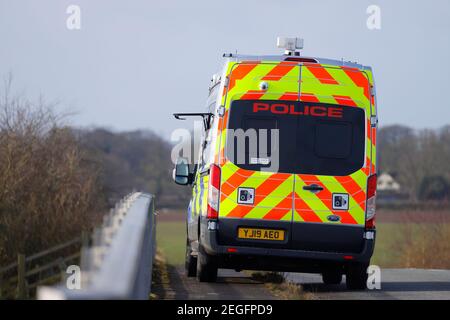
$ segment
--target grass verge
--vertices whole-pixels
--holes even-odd
[[[371,263],[387,268],[423,268],[450,269],[450,223],[380,223],[377,227],[377,235],[375,252]]]
[[[166,260],[166,263],[174,266],[183,265],[185,257],[186,231],[186,226],[184,221],[158,221],[157,226],[157,244],[158,248],[164,256]]]
[[[275,272],[252,272],[251,275],[252,279],[258,281],[263,282],[266,288],[275,296],[280,299],[287,300],[313,300],[314,296],[312,293],[303,291],[303,289],[301,285],[286,281],[281,273]]]
[[[169,273],[167,267],[167,263],[165,258],[158,249],[155,259],[152,271],[152,283],[151,292],[149,298],[151,300],[156,300],[164,298],[167,291],[170,286],[170,280]]]

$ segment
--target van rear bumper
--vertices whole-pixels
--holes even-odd
[[[369,262],[374,250],[375,242],[375,233],[373,239],[364,239],[360,252],[336,252],[314,251],[276,247],[278,248],[258,247],[245,245],[220,245],[217,240],[218,238],[217,230],[208,230],[206,223],[201,223],[201,243],[203,247],[208,254],[218,256],[221,268],[232,268],[287,271],[291,270],[296,271],[302,270],[305,272],[316,272],[319,267],[326,267],[327,265],[346,264],[354,262]]]

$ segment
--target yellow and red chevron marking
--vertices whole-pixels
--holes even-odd
[[[350,176],[336,176],[335,178],[345,189],[357,205],[358,204],[361,208],[361,209],[365,210],[366,193]]]
[[[280,96],[279,100],[285,100],[294,101],[298,100],[299,95],[298,92],[286,92]]]
[[[357,68],[347,67],[328,66],[317,64],[306,64],[302,72],[300,100],[307,102],[335,103],[343,105],[359,107],[365,109],[367,120],[367,139],[366,154],[370,162],[366,163],[366,173],[374,173],[376,157],[376,144],[375,129],[371,129],[370,122],[370,117],[375,113],[374,98],[370,93],[371,79],[371,75],[370,71],[362,71]],[[325,73],[322,69],[326,69]]]
[[[265,91],[259,90],[249,90],[242,96],[241,96],[240,100],[258,100],[262,98],[265,93]]]
[[[270,220],[280,220],[287,214],[292,212],[293,194],[293,192],[279,202],[276,206],[263,216],[263,219]]]
[[[224,115],[219,121],[217,131],[217,137],[218,141],[216,143],[216,148],[215,152],[214,161],[215,164],[219,164],[219,159],[221,165],[225,163],[224,152],[224,146],[225,142],[224,138],[223,138],[228,119],[229,111],[229,109],[225,109]]]
[[[319,100],[314,94],[310,93],[302,93],[300,96],[300,101],[309,102],[320,102]]]
[[[327,69],[320,65],[321,64],[313,63],[304,63],[304,65],[321,83],[326,84],[330,84],[337,85],[339,84],[327,70]]]
[[[340,223],[351,224],[357,224],[357,222],[353,216],[349,212],[340,210],[334,210],[332,207],[332,194],[329,190],[326,183],[322,182],[317,176],[313,175],[297,175],[304,181],[308,181],[308,184],[316,184],[324,188],[314,196],[321,200],[324,205],[328,208],[330,212],[341,217]]]
[[[288,73],[295,67],[297,66],[297,64],[292,62],[287,61],[283,61],[278,64],[268,73],[263,77],[262,76],[262,80],[278,81]]]
[[[239,168],[224,182],[222,183],[221,188],[221,197],[226,197],[230,196],[233,191],[238,187],[242,185],[245,181],[255,173],[255,171],[244,170],[244,169]]]
[[[305,64],[302,70],[301,88],[302,92],[313,92],[319,98],[320,102],[332,102],[332,97],[341,96],[352,99],[355,103],[357,105],[364,108],[371,105],[367,102],[371,102],[370,93],[370,85],[369,80],[365,73],[357,68],[332,66],[316,64]]]
[[[230,73],[229,78],[228,89],[226,86],[224,89],[224,95],[225,95],[227,88],[230,92],[236,84],[236,80],[240,80],[244,78],[249,73],[261,62],[257,61],[250,61],[248,62],[241,62],[236,68],[232,70],[231,75]]]
[[[297,63],[289,61],[268,62],[252,61],[243,61],[243,62],[232,64],[229,68],[229,80],[228,87],[224,87],[223,97],[236,90],[238,93],[247,92],[250,94],[267,93],[264,91],[258,92],[260,81],[266,81],[272,83],[276,83],[289,77],[291,85],[294,84],[297,91],[298,89],[298,81],[299,69]],[[249,99],[251,98],[245,95],[244,99]],[[296,67],[297,67],[297,71],[293,72]],[[231,99],[228,99],[228,105],[229,103]],[[238,85],[239,82],[242,85]],[[260,97],[256,97],[258,100]]]
[[[357,105],[355,101],[349,96],[333,95],[333,96],[337,103],[341,105],[352,106],[357,107]]]
[[[341,216],[340,223],[355,224],[364,224],[366,179],[369,174],[375,172],[375,161],[376,129],[370,127],[370,122],[367,123],[367,149],[365,167],[348,177],[308,176],[308,183],[313,181],[324,186],[324,190],[317,196],[301,198],[302,191],[293,191],[289,185],[293,175],[285,174],[272,174],[262,178],[258,172],[242,170],[225,159],[224,150],[228,112],[232,99],[249,99],[256,100],[265,99],[298,101],[312,102],[335,103],[343,105],[365,108],[368,121],[371,115],[370,103],[374,104],[374,99],[370,94],[369,86],[372,78],[369,72],[369,79],[360,69],[345,67],[330,67],[318,64],[305,64],[305,78],[302,73],[301,83],[297,83],[299,74],[295,63],[285,62],[263,63],[259,61],[248,61],[229,66],[229,83],[223,94],[222,101],[226,110],[225,115],[218,124],[218,136],[222,142],[216,145],[215,162],[221,160],[223,179],[221,190],[220,216],[240,218],[252,218],[278,220],[280,219],[289,220],[289,214],[292,210],[292,200],[295,205],[294,220],[313,222],[327,222],[326,217],[332,212]],[[344,192],[349,194],[353,206],[346,212],[332,210],[331,201],[331,192]],[[237,190],[239,186],[256,188],[254,206],[237,204]],[[261,80],[269,82],[269,89],[265,91],[259,90],[259,84]]]
[[[254,205],[237,205],[226,217],[243,218],[263,200],[282,184],[285,180],[289,178],[290,174],[279,173],[275,173],[269,177],[260,185],[256,188],[255,193]]]
[[[364,94],[366,98],[370,100],[370,95],[369,86],[370,86],[368,78],[358,69],[357,68],[345,67],[341,67],[348,76],[355,84],[357,86],[363,89]]]
[[[314,222],[319,223],[323,222],[322,220],[306,202],[296,193],[295,194],[294,204],[295,206],[295,213],[297,214],[301,221],[306,222]],[[295,215],[293,221],[295,221],[297,217]]]

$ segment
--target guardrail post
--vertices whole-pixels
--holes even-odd
[[[27,298],[27,292],[25,275],[26,271],[26,266],[25,255],[23,254],[18,254],[18,264],[17,268],[18,272],[17,293],[17,298],[19,299],[23,299]]]

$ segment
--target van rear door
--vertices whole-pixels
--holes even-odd
[[[366,124],[364,110],[360,108],[316,103],[302,102],[305,108],[311,109],[320,107],[324,110],[332,108],[339,111],[340,117],[299,117],[297,122],[296,157],[296,172],[294,180],[294,210],[292,236],[292,246],[297,249],[320,251],[347,252],[357,252],[362,248],[365,216],[365,193],[367,177],[361,170],[364,166],[365,130]]]
[[[221,142],[217,151],[221,158],[221,200],[219,208],[219,243],[225,245],[235,245],[267,247],[290,247],[292,219],[294,174],[287,172],[280,172],[278,168],[265,170],[272,165],[276,166],[270,155],[280,147],[271,150],[271,131],[283,125],[280,121],[290,121],[292,126],[296,119],[283,119],[267,112],[253,113],[253,103],[260,101],[294,101],[298,100],[299,92],[300,67],[297,62],[276,62],[248,61],[232,64],[228,72],[228,85],[224,92],[222,104],[225,106],[224,127],[229,134],[233,130],[242,130],[255,129],[257,143],[246,146],[240,154],[234,149],[240,143],[236,140],[234,146],[229,146],[233,139],[225,131],[221,131]],[[267,149],[263,150],[259,148],[261,139],[267,139]],[[294,150],[287,148],[283,157],[290,157],[294,155]],[[258,154],[251,156],[249,150],[255,146]],[[244,163],[234,156],[245,156]],[[283,135],[284,139],[289,139],[289,134],[287,130]],[[259,130],[266,130],[264,134]]]
[[[292,246],[297,249],[337,252],[358,252],[362,249],[365,219],[367,179],[371,170],[372,149],[370,123],[371,103],[368,77],[363,72],[354,68],[327,66],[316,64],[305,64],[302,68],[302,73],[300,101],[309,108],[338,108],[339,112],[337,117],[299,117],[296,143],[296,159],[299,170],[294,179],[294,209],[292,231]]]

